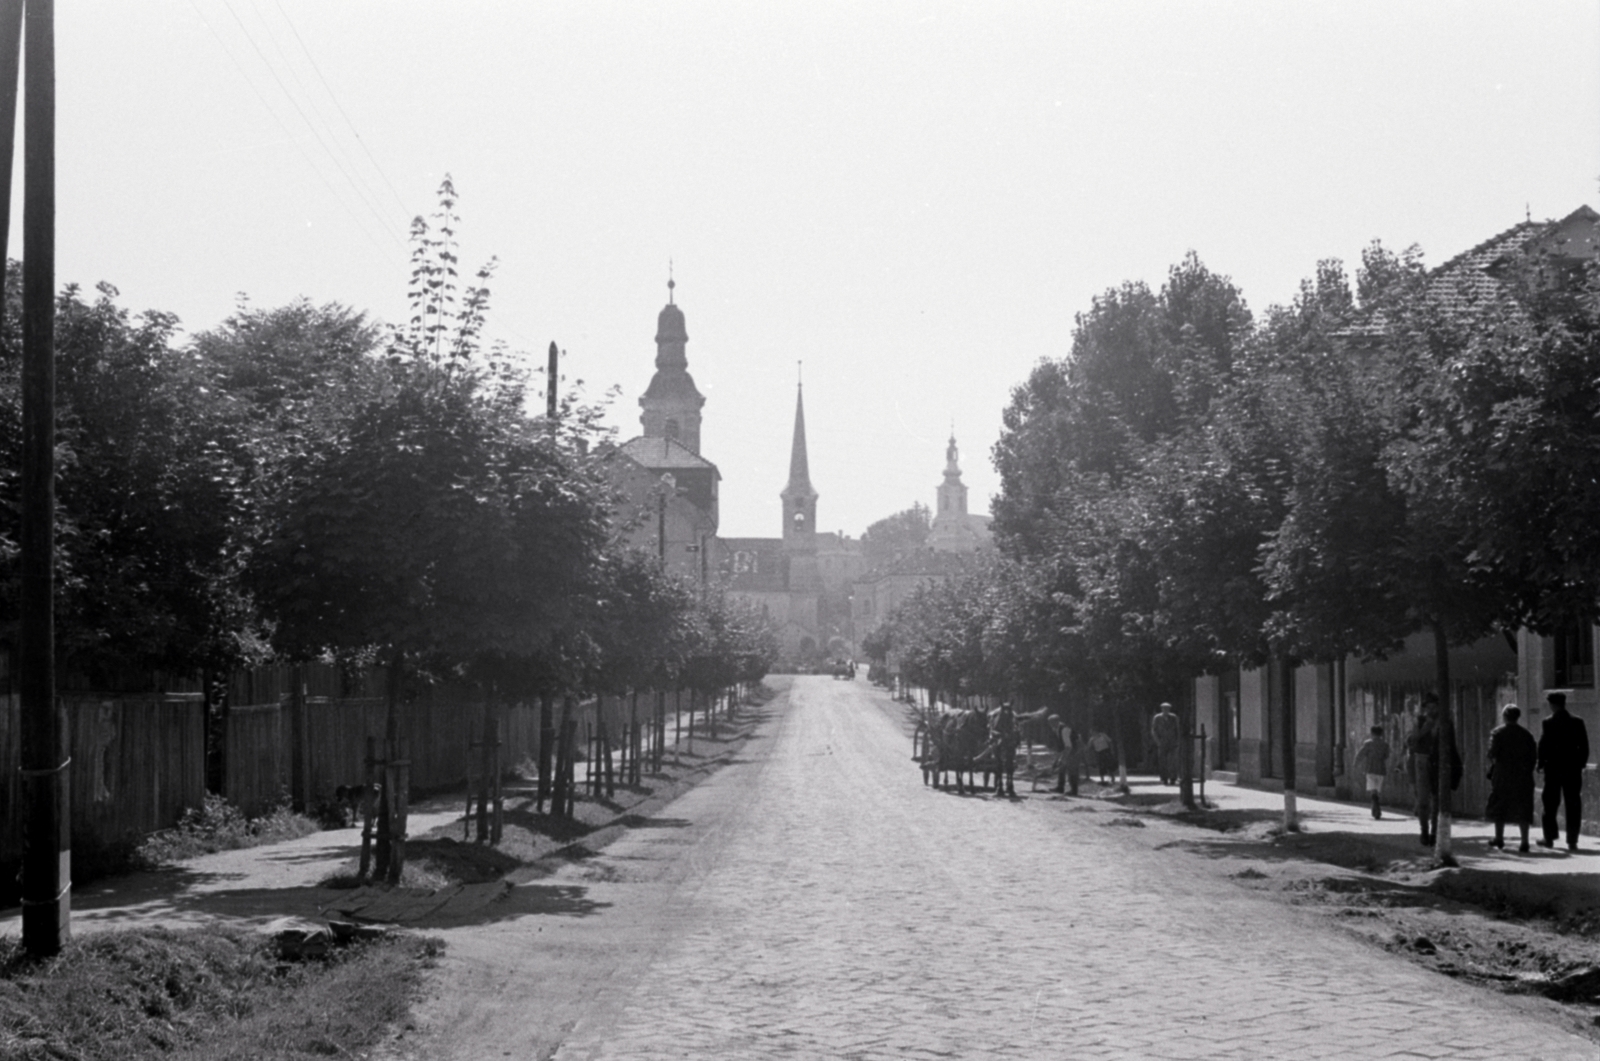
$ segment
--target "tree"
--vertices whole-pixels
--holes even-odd
[[[296,453],[275,488],[254,554],[251,581],[277,625],[278,644],[295,656],[372,654],[390,669],[386,756],[391,765],[379,832],[404,832],[404,780],[392,768],[400,749],[398,700],[403,672],[421,664],[454,669],[493,657],[536,657],[584,609],[608,534],[608,497],[598,472],[577,450],[526,418],[522,377],[499,350],[482,351],[478,339],[488,302],[489,265],[456,300],[454,190],[447,178],[441,189],[435,227],[415,222],[410,322],[390,335],[382,385],[319,450]],[[379,847],[379,864],[391,881],[398,879],[404,853],[397,842]]]
[[[863,534],[861,541],[864,567],[870,569],[892,562],[899,557],[920,548],[925,544],[931,525],[931,513],[927,506],[916,501],[911,507],[874,522]]]
[[[1008,556],[1047,573],[1063,595],[1052,607],[1066,622],[1058,629],[1076,642],[1072,654],[1095,693],[1125,715],[1137,702],[1152,702],[1184,677],[1221,663],[1237,650],[1238,628],[1219,629],[1203,598],[1220,586],[1237,596],[1250,579],[1255,560],[1249,530],[1229,523],[1250,498],[1231,489],[1223,473],[1226,451],[1210,426],[1213,406],[1227,393],[1250,332],[1251,314],[1231,281],[1210,271],[1192,254],[1172,269],[1159,293],[1135,282],[1104,293],[1078,318],[1069,357],[1040,363],[1013,395],[994,454],[1003,489],[995,505],[997,538]],[[1204,545],[1191,540],[1196,529],[1212,538]]]
[[[177,319],[155,311],[135,315],[118,305],[116,288],[102,283],[93,302],[69,285],[58,298],[56,327],[58,434],[57,652],[63,667],[103,687],[148,686],[157,671],[182,674],[258,661],[266,654],[265,635],[240,582],[249,508],[242,485],[250,462],[245,439],[233,426],[223,405],[188,371],[187,361],[171,348]],[[7,417],[0,446],[0,579],[15,582],[14,522],[18,504],[20,441],[15,422]],[[19,345],[0,342],[0,390],[7,405],[15,405]],[[0,594],[0,622],[11,628],[17,594]]]

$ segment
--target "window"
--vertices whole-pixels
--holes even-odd
[[[1594,683],[1594,650],[1593,627],[1587,622],[1579,622],[1565,625],[1557,631],[1554,639],[1554,685],[1558,687],[1592,687]]]

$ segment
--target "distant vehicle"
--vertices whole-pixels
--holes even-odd
[[[852,680],[855,675],[854,668],[849,661],[843,660],[836,660],[832,666],[832,673],[834,678],[839,679]]]

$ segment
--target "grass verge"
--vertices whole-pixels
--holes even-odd
[[[176,827],[149,835],[135,852],[136,861],[150,868],[217,851],[238,849],[293,839],[318,831],[320,827],[317,821],[281,806],[258,818],[248,818],[235,806],[219,795],[207,793],[202,807],[186,810]]]
[[[14,939],[5,941],[0,956],[0,1059],[74,1061],[169,1059],[221,1061],[264,1061],[357,1055],[371,1047],[404,1020],[417,993],[422,972],[439,952],[437,941],[401,934],[338,949],[328,960],[280,963],[270,937],[231,929],[153,930],[99,933],[71,943],[59,957],[41,963],[27,959]]]

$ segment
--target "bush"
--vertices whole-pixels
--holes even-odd
[[[402,934],[340,948],[323,961],[281,964],[268,937],[228,928],[177,930],[158,928],[89,934],[68,944],[58,959],[31,962],[15,939],[0,941],[0,1058],[79,1061],[116,1057],[121,1061],[283,1061],[310,1056],[363,1056],[406,1017],[424,971],[439,953],[439,943]]]
[[[185,810],[176,827],[151,834],[139,847],[137,857],[144,865],[153,867],[205,854],[262,845],[307,835],[319,829],[317,822],[280,804],[267,814],[250,820],[234,805],[220,795],[208,793],[201,807]]]

